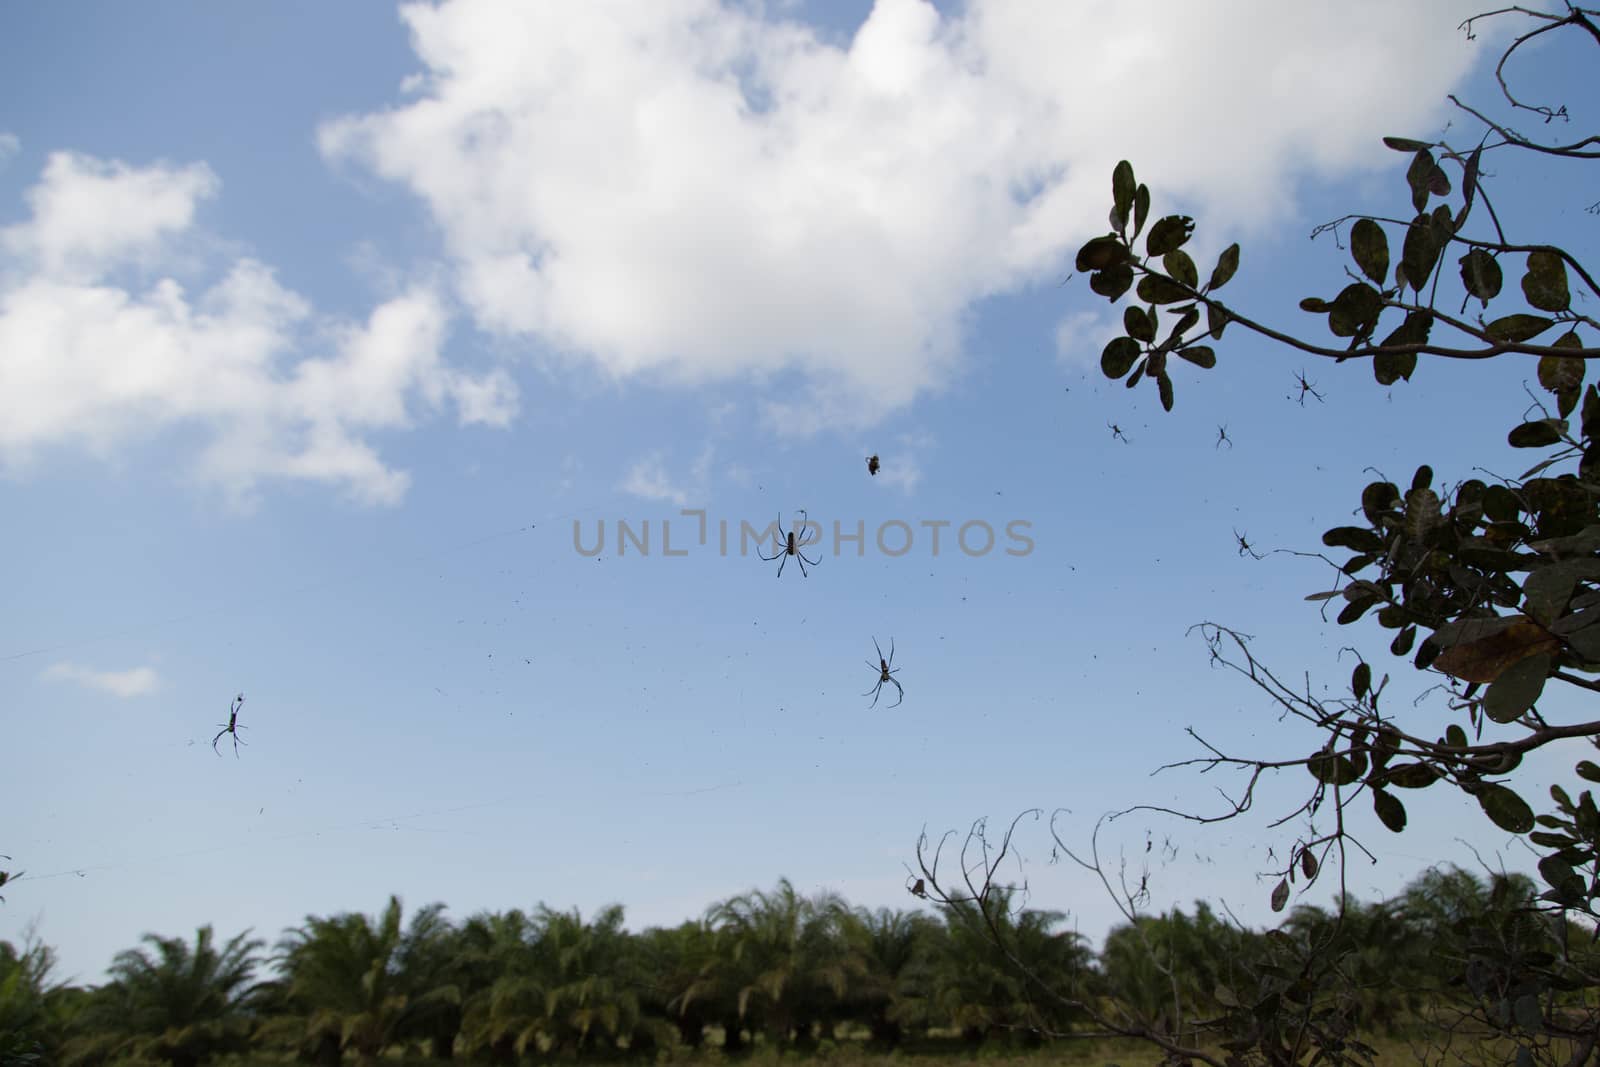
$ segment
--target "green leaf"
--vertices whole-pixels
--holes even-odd
[[[1427,146],[1417,150],[1406,176],[1407,182],[1412,191],[1414,209],[1420,213],[1426,208],[1434,172],[1439,168]]]
[[[1192,299],[1192,293],[1163,276],[1148,274],[1140,279],[1136,289],[1136,296],[1147,303],[1159,305],[1175,303]]]
[[[1192,288],[1198,288],[1198,275],[1196,266],[1190,256],[1182,250],[1176,250],[1166,254],[1163,258],[1163,265],[1167,274],[1177,281]]]
[[[1373,794],[1374,810],[1381,822],[1392,832],[1399,833],[1403,831],[1407,822],[1407,815],[1402,802],[1393,794],[1381,789],[1374,789]]]
[[[1417,629],[1412,625],[1404,628],[1400,631],[1392,642],[1390,648],[1391,653],[1396,656],[1404,656],[1409,652],[1415,640]]]
[[[1552,658],[1546,654],[1538,654],[1524,659],[1503,671],[1489,686],[1483,698],[1484,713],[1496,723],[1509,723],[1515,721],[1530,709],[1540,696],[1552,666]]]
[[[1304,876],[1308,879],[1315,878],[1318,868],[1318,864],[1312,852],[1308,849],[1302,849],[1300,856],[1301,869]]]
[[[1194,305],[1190,305],[1181,311],[1180,317],[1171,329],[1168,335],[1168,345],[1177,342],[1181,337],[1185,333],[1197,323],[1200,313]]]
[[[1496,825],[1510,833],[1525,834],[1535,827],[1534,815],[1531,808],[1520,796],[1504,785],[1494,784],[1485,787],[1476,797],[1483,810]]]
[[[1586,362],[1580,358],[1564,358],[1556,356],[1542,356],[1538,365],[1538,377],[1540,385],[1557,397],[1559,414],[1563,417],[1569,416],[1576,407],[1581,394]],[[1582,344],[1576,330],[1570,330],[1552,345],[1558,348],[1581,349]]]
[[[1307,312],[1321,314],[1326,313],[1330,310],[1332,305],[1328,301],[1315,297],[1302,298],[1299,304],[1300,309]]]
[[[1141,349],[1138,343],[1129,336],[1114,338],[1103,350],[1101,361],[1102,370],[1106,377],[1113,379],[1120,379],[1126,374],[1141,354]]]
[[[1182,358],[1204,369],[1212,369],[1216,363],[1216,357],[1213,349],[1207,346],[1194,345],[1176,350],[1176,354]]]
[[[1538,869],[1548,884],[1562,894],[1581,895],[1584,888],[1582,880],[1568,863],[1558,855],[1552,855],[1542,858],[1538,863]]]
[[[1468,738],[1460,724],[1450,724],[1446,729],[1445,739],[1447,744],[1453,747],[1464,749],[1468,744]]]
[[[1381,286],[1387,277],[1389,262],[1389,251],[1386,236],[1381,226],[1368,217],[1356,220],[1351,232],[1351,249],[1354,260],[1365,275],[1375,283]]]
[[[1381,552],[1385,548],[1383,539],[1370,530],[1358,527],[1346,526],[1330,529],[1324,533],[1322,539],[1324,546],[1345,548],[1358,552]]]
[[[1133,169],[1129,161],[1123,160],[1118,163],[1114,169],[1112,186],[1115,212],[1126,220],[1132,208],[1136,189]]]
[[[1395,381],[1403,379],[1408,381],[1414,371],[1418,361],[1417,353],[1413,352],[1396,353],[1392,352],[1381,352],[1374,356],[1373,365],[1375,380],[1382,386],[1392,385]]]
[[[1170,215],[1159,220],[1152,226],[1147,241],[1147,253],[1153,257],[1162,256],[1181,247],[1191,237],[1194,227],[1193,217],[1178,215]]]
[[[1381,139],[1385,145],[1394,150],[1413,153],[1426,150],[1430,147],[1430,143],[1392,136],[1385,136]]]
[[[1398,788],[1415,789],[1427,787],[1437,780],[1439,776],[1432,766],[1422,763],[1398,764],[1388,768],[1384,773],[1384,783]]]
[[[1209,334],[1212,339],[1219,340],[1229,319],[1228,314],[1217,305],[1207,303],[1207,321]]]
[[[1141,183],[1135,192],[1134,219],[1134,231],[1131,239],[1136,238],[1143,230],[1150,211],[1150,194],[1148,188]]]
[[[1121,298],[1134,283],[1134,271],[1129,263],[1118,263],[1099,271],[1091,273],[1089,283],[1091,290],[1113,302]]]
[[[1600,783],[1600,767],[1588,760],[1582,760],[1576,765],[1575,770],[1579,776],[1588,781]]]
[[[1336,337],[1365,337],[1373,332],[1384,307],[1382,295],[1378,290],[1364,283],[1354,283],[1344,288],[1329,308],[1329,329]]]
[[[1233,243],[1221,254],[1212,274],[1207,287],[1208,292],[1221,287],[1227,283],[1235,274],[1239,265],[1240,257],[1240,247],[1237,243]]]
[[[1485,331],[1492,340],[1508,343],[1520,343],[1530,340],[1555,324],[1555,320],[1546,317],[1517,313],[1494,320],[1485,327]]]
[[[1173,409],[1174,401],[1173,386],[1169,375],[1163,371],[1157,378],[1158,390],[1160,401],[1164,409],[1169,412]]]
[[[1076,269],[1081,272],[1087,272],[1104,269],[1114,265],[1128,262],[1132,257],[1130,251],[1115,234],[1091,239],[1081,247],[1077,254],[1075,261]]]
[[[1403,245],[1401,261],[1396,273],[1396,283],[1402,286],[1408,285],[1418,292],[1425,288],[1437,262],[1442,247],[1437,238],[1430,216],[1419,213],[1408,227]]]
[[[1290,889],[1286,879],[1281,879],[1272,892],[1270,901],[1272,910],[1276,912],[1282,911],[1288,900]]]
[[[1527,269],[1521,283],[1524,294],[1530,305],[1543,311],[1558,312],[1567,310],[1570,305],[1570,295],[1566,270],[1562,258],[1553,252],[1537,251],[1528,254]]]
[[[1156,324],[1151,317],[1143,308],[1136,306],[1130,306],[1125,309],[1124,316],[1124,327],[1128,336],[1140,341],[1153,342],[1156,336]]]
[[[1369,664],[1362,662],[1354,668],[1351,685],[1354,697],[1358,701],[1362,699],[1370,689],[1372,676],[1372,670]]]
[[[1463,285],[1472,296],[1479,298],[1485,308],[1490,300],[1496,297],[1501,290],[1503,282],[1502,273],[1496,259],[1483,249],[1475,248],[1460,258],[1459,263]]]
[[[1507,439],[1510,445],[1517,448],[1546,447],[1560,442],[1562,433],[1567,429],[1565,420],[1554,420],[1547,419],[1523,423],[1509,431]]]

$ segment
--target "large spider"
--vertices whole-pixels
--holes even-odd
[[[891,651],[888,658],[884,658],[879,645],[874,636],[874,645],[879,657],[877,666],[868,661],[868,667],[879,672],[877,683],[873,689],[861,695],[870,695],[874,698],[871,707],[875,707],[884,684],[894,684],[899,694],[896,704],[890,707],[897,707],[903,700],[903,686],[891,675],[898,673],[898,669],[891,670],[894,653],[894,642],[891,638]]]
[[[237,724],[237,717],[244,702],[244,696],[241,692],[230,705],[230,716],[227,724],[219,724],[221,728],[213,740],[213,749],[220,755],[217,745],[221,737],[227,734],[232,734],[236,758],[238,757],[238,748],[242,741],[238,732],[242,727]]]
[[[802,517],[800,523],[785,534],[781,526],[781,514],[778,519],[778,535],[784,539],[777,546],[779,550],[774,556],[769,557],[757,552],[765,562],[782,559],[778,572],[780,578],[788,557],[793,556],[798,559],[803,576],[809,576],[805,569],[807,562],[816,567],[819,561],[810,559],[804,555],[801,549],[817,543],[821,539],[820,528],[817,541],[803,542],[799,540],[798,531],[803,529],[807,522],[806,512],[802,509],[799,513]]]

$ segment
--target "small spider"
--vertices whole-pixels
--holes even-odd
[[[1122,440],[1124,444],[1131,443],[1117,424],[1108,422],[1107,425],[1112,432],[1113,438]]]
[[[1296,383],[1300,390],[1299,394],[1291,399],[1296,399],[1301,406],[1305,407],[1305,396],[1309,394],[1320,402],[1325,402],[1324,397],[1315,388],[1316,383],[1308,380],[1303,370],[1296,372]]]
[[[1265,557],[1255,550],[1250,544],[1245,536],[1235,529],[1233,532],[1238,544],[1238,555],[1243,556],[1248,555],[1255,559],[1259,560]]]
[[[874,476],[880,471],[880,462],[878,454],[874,454],[866,458],[867,467],[870,475]]]
[[[891,638],[891,651],[888,658],[884,658],[880,647],[874,637],[874,645],[879,657],[879,663],[875,666],[868,660],[868,667],[880,672],[875,687],[861,695],[870,695],[874,698],[871,707],[875,707],[884,684],[894,684],[899,694],[899,698],[892,707],[897,707],[903,700],[903,686],[891,675],[898,673],[898,669],[891,670],[891,666],[894,655],[894,642]]]
[[[213,740],[213,749],[220,755],[217,745],[221,737],[227,734],[232,734],[236,758],[238,757],[238,747],[242,742],[238,732],[242,727],[237,724],[237,717],[244,702],[244,694],[240,693],[230,705],[230,717],[227,724],[218,724],[221,728]]]
[[[763,560],[770,562],[781,558],[778,574],[779,578],[788,558],[792,556],[798,558],[803,577],[808,575],[805,568],[807,562],[816,567],[819,561],[810,559],[803,554],[801,549],[817,543],[820,539],[820,527],[817,541],[805,542],[799,540],[798,531],[803,529],[807,522],[806,513],[803,509],[799,512],[802,518],[800,524],[784,535],[781,525],[781,514],[778,521],[778,535],[783,538],[781,543],[774,543],[779,550],[774,556],[768,557],[758,552]]]
[[[1225,442],[1231,450],[1233,447],[1233,440],[1228,436],[1226,424],[1218,426],[1218,437],[1215,447],[1218,450]]]

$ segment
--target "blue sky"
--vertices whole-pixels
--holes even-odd
[[[1222,14],[1176,4],[1133,22],[1114,4],[1063,5],[1045,16],[1018,2],[740,5],[687,0],[656,5],[275,5],[257,10],[85,3],[8,8],[0,20],[0,531],[8,609],[0,615],[1,847],[26,874],[0,909],[0,939],[34,929],[84,981],[145,932],[278,932],[308,915],[444,900],[458,919],[482,908],[625,905],[631,926],[676,922],[731,894],[787,878],[868,905],[912,906],[904,888],[918,833],[1063,806],[1068,842],[1084,844],[1098,813],[1141,801],[1206,805],[1212,783],[1152,768],[1195,753],[1183,727],[1271,756],[1311,746],[1185,633],[1208,618],[1256,635],[1264,658],[1336,689],[1349,677],[1351,643],[1395,677],[1396,704],[1424,688],[1375,625],[1339,629],[1300,599],[1328,582],[1321,565],[1284,556],[1240,558],[1235,530],[1262,548],[1311,548],[1355,506],[1369,466],[1398,481],[1426,461],[1450,484],[1479,464],[1514,474],[1528,463],[1502,445],[1531,365],[1421,366],[1411,384],[1381,389],[1365,365],[1322,366],[1230,331],[1213,372],[1178,372],[1176,411],[1100,377],[1097,358],[1114,320],[1070,268],[1077,245],[1103,229],[1113,163],[1131,158],[1162,211],[1194,212],[1202,264],[1235,239],[1245,247],[1231,299],[1315,336],[1322,327],[1293,303],[1344,286],[1342,253],[1310,227],[1361,204],[1402,212],[1406,158],[1381,148],[1381,134],[1438,135],[1453,91],[1486,100],[1490,30],[1466,42],[1447,3],[1394,11],[1241,2]],[[1220,896],[1245,918],[1266,919],[1265,837],[1258,822],[1207,832],[1129,819],[1104,844],[1141,851],[1146,828],[1182,846],[1152,883],[1158,905]],[[1426,797],[1401,838],[1368,828],[1380,864],[1349,871],[1355,892],[1389,893],[1431,861],[1516,852],[1477,812]],[[1037,833],[1023,841],[1033,896],[1097,938],[1114,916],[1108,900]],[[805,511],[828,535],[810,576],[738,553],[737,529]],[[1520,224],[1593,246],[1592,188],[1507,169],[1496,181],[1544,182]],[[904,702],[868,709],[873,639],[894,643]],[[246,747],[218,758],[209,741],[240,691]],[[696,544],[686,508],[733,525],[732,551]],[[1001,532],[994,551],[968,556],[950,541],[970,521]],[[897,519],[915,532],[904,556],[880,552],[871,533]],[[617,522],[652,528],[651,553],[617,552]],[[833,552],[833,523],[869,531],[864,551]],[[598,558],[574,550],[574,523],[609,539]],[[1008,522],[1026,522],[1033,551],[1005,555]],[[1326,399],[1295,402],[1300,370]]]

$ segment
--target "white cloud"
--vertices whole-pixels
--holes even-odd
[[[659,451],[653,452],[634,463],[619,488],[623,491],[647,500],[672,502],[680,507],[687,506],[691,499],[702,498],[707,494],[716,455],[716,447],[708,441],[690,466],[688,485],[680,483],[669,474],[663,455]],[[741,472],[735,467],[731,472],[736,479]]]
[[[55,278],[95,279],[126,260],[146,258],[159,252],[162,239],[191,227],[198,201],[215,195],[221,183],[204,163],[180,168],[158,165],[141,169],[67,152],[55,152],[48,158],[41,180],[24,195],[33,215],[29,222],[0,230],[0,247],[12,256],[33,261],[37,271]]]
[[[1098,368],[1100,357],[1106,345],[1113,339],[1123,334],[1120,319],[1111,311],[1104,310],[1088,311],[1067,312],[1057,324],[1055,338],[1057,356],[1064,365],[1075,369]]]
[[[689,501],[688,492],[674,483],[667,471],[663,457],[657,452],[639,460],[632,466],[620,487],[625,492],[651,501],[668,501],[680,507],[686,507]]]
[[[122,698],[130,698],[147,694],[154,691],[159,685],[159,677],[153,669],[148,667],[139,667],[124,671],[98,671],[68,662],[58,662],[45,670],[41,677],[49,681],[68,681]]]
[[[959,363],[966,313],[983,297],[1055,274],[1082,239],[1105,228],[1111,166],[1126,155],[1158,193],[1158,206],[1203,209],[1208,227],[1266,224],[1292,210],[1295,177],[1396,162],[1375,143],[1381,133],[1426,132],[1478,52],[1454,28],[1465,1],[1395,6],[1385,0],[1314,4],[1245,0],[1221,6],[1166,0],[1129,11],[1105,0],[1041,6],[1028,0],[971,0],[963,14],[944,18],[925,0],[879,0],[853,40],[836,47],[805,26],[717,0],[504,4],[486,0],[450,0],[402,9],[425,69],[394,109],[330,122],[319,135],[326,156],[354,160],[416,191],[442,229],[460,294],[484,329],[537,342],[551,353],[590,360],[606,374],[693,382],[798,370],[807,388],[766,408],[783,427],[803,433],[837,421],[869,422],[948,380]]]
[[[885,486],[896,488],[909,495],[920,483],[923,477],[920,457],[935,448],[935,441],[931,435],[924,433],[907,433],[898,435],[893,449],[880,453],[880,469],[874,480]]]
[[[376,307],[363,323],[319,319],[308,301],[278,284],[269,267],[248,258],[237,260],[219,281],[194,296],[169,277],[135,290],[107,277],[121,264],[160,265],[165,243],[192,230],[197,201],[216,194],[220,183],[205,166],[143,168],[58,152],[26,195],[32,218],[0,232],[0,244],[14,259],[0,282],[0,467],[21,468],[50,447],[77,446],[102,455],[167,430],[198,427],[205,435],[192,473],[246,506],[267,479],[305,480],[337,486],[364,503],[392,504],[405,493],[409,476],[388,468],[364,434],[413,427],[415,418],[454,405],[460,423],[504,426],[516,412],[516,389],[503,370],[476,377],[446,364],[441,353],[450,317],[440,296],[426,285],[409,288]]]
[[[20,150],[20,141],[15,135],[8,132],[0,131],[0,169],[3,169]]]

